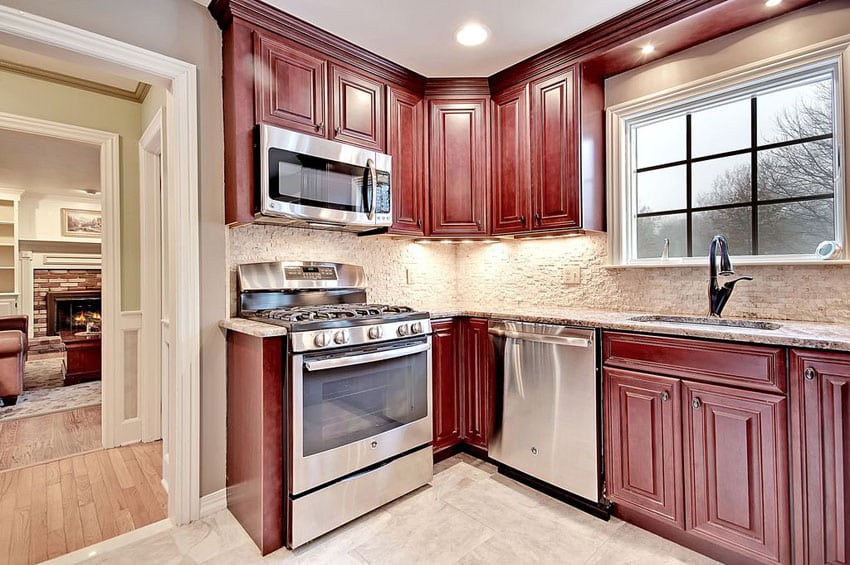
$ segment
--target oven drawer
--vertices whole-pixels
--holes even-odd
[[[424,448],[397,459],[385,465],[361,474],[355,475],[327,487],[291,500],[292,517],[289,547],[295,548],[323,534],[430,482],[433,477],[433,457],[430,448]]]

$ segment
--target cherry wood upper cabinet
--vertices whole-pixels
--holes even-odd
[[[255,33],[255,68],[257,85],[256,90],[257,102],[256,106],[257,120],[290,129],[322,136],[326,134],[325,106],[326,102],[327,66],[325,60],[311,54],[305,50],[271,38],[263,34]]]
[[[785,563],[790,562],[790,536],[787,464],[788,448],[786,401],[784,396],[739,390],[729,387],[686,382],[683,386],[684,435],[686,480],[686,525],[690,533],[727,547],[751,559]]]
[[[432,364],[433,448],[435,453],[456,445],[462,441],[461,403],[462,399],[461,377],[458,362],[458,334],[456,322],[451,319],[446,320],[435,320],[432,324]]]
[[[389,131],[387,151],[392,157],[392,195],[393,217],[392,233],[411,235],[424,235],[424,226],[426,197],[425,192],[424,115],[424,102],[422,97],[400,89],[390,88],[388,116]]]
[[[429,166],[430,192],[430,234],[440,236],[479,236],[488,234],[487,215],[487,203],[489,168],[488,159],[488,98],[446,99],[431,98],[429,102],[430,128]]]
[[[790,355],[792,438],[792,463],[795,516],[795,562],[802,564],[850,564],[850,354],[819,351],[792,350]]]
[[[384,152],[385,141],[384,107],[384,85],[349,69],[331,64],[332,84],[333,129],[330,138],[341,142],[354,144]]]
[[[532,222],[529,136],[528,85],[521,85],[504,91],[492,97],[492,124],[493,129],[492,144],[493,163],[492,210],[492,233],[497,235],[528,231]]]
[[[464,436],[466,443],[486,451],[489,444],[489,435],[494,411],[495,383],[492,348],[488,332],[488,319],[464,319],[462,325],[462,344],[461,355],[463,366],[464,398]]]
[[[680,380],[617,369],[605,368],[604,383],[606,427],[607,492],[611,501],[649,514],[680,529],[684,529],[684,501],[680,404]]]
[[[531,83],[531,150],[534,229],[563,229],[580,227],[581,221],[579,208],[580,198],[578,150],[577,101],[574,72],[572,68],[563,72]]]

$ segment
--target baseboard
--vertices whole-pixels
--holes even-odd
[[[200,517],[202,518],[223,510],[227,508],[226,488],[223,488],[200,498]]]

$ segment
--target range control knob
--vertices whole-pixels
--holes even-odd
[[[327,335],[323,332],[316,334],[314,340],[314,344],[318,347],[325,347],[328,342]]]
[[[397,332],[397,333],[400,337],[404,337],[408,335],[409,331],[407,324],[403,324],[398,327]]]
[[[374,326],[368,329],[368,335],[370,339],[380,339],[383,335],[383,329],[379,326]]]
[[[422,324],[419,322],[415,322],[411,324],[410,328],[411,334],[418,334],[422,332]]]
[[[344,330],[337,331],[334,336],[334,342],[341,345],[350,342],[350,334],[348,330],[342,329]]]

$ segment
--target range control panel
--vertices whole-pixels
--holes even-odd
[[[337,280],[337,273],[335,267],[319,266],[286,266],[284,269],[286,279],[291,280]]]

